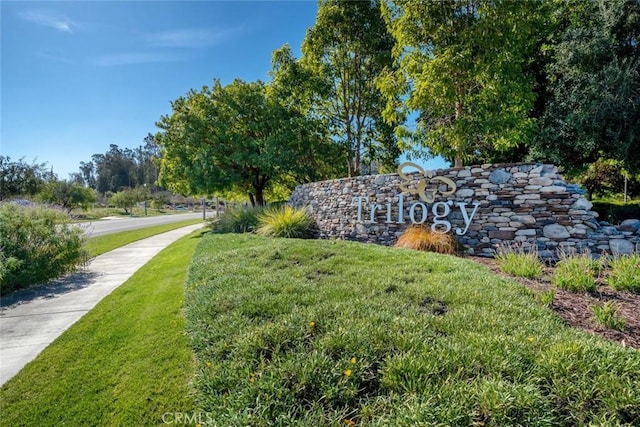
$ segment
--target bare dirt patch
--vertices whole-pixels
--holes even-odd
[[[571,326],[605,338],[626,347],[640,349],[640,294],[617,291],[600,283],[595,292],[591,293],[576,293],[560,289],[551,284],[549,278],[552,273],[552,267],[548,268],[540,279],[526,279],[507,275],[499,269],[496,261],[492,259],[479,257],[469,257],[469,259],[487,266],[498,275],[509,278],[518,282],[535,292],[540,292],[551,290],[555,291],[555,297],[551,308]],[[597,323],[591,307],[610,301],[614,301],[619,308],[618,314],[625,320],[624,330],[620,331],[607,328]]]

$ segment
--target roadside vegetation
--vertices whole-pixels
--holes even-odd
[[[3,425],[11,426],[24,425],[162,425],[164,412],[192,413],[195,408],[189,384],[194,374],[191,351],[184,332],[183,297],[186,270],[201,232],[183,238],[165,249],[76,323],[22,370],[18,375],[7,382],[0,391],[0,411]]]
[[[454,257],[346,242],[269,239],[251,235],[209,235],[203,237],[190,266],[185,300],[187,327],[197,359],[196,376],[197,404],[221,425],[332,425],[415,425],[420,423],[518,425],[637,424],[640,420],[640,396],[633,391],[640,387],[640,354],[568,327],[520,285],[498,277],[473,262]]]
[[[84,247],[84,237],[82,231],[73,226],[65,213],[51,209],[24,207],[13,204],[1,204],[0,209],[0,235],[2,240],[0,244],[0,295],[55,278],[74,270],[87,261],[88,255]]]

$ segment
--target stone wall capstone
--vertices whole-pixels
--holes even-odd
[[[419,223],[440,230],[453,232],[459,242],[468,247],[468,253],[483,256],[493,256],[495,249],[502,244],[519,244],[526,250],[535,246],[542,258],[555,258],[559,248],[569,251],[589,251],[596,255],[603,253],[627,254],[640,249],[640,220],[627,220],[617,227],[597,220],[597,213],[591,210],[592,205],[584,196],[584,191],[579,186],[566,183],[555,166],[546,164],[485,164],[485,165],[398,174],[372,175],[303,184],[296,188],[288,202],[293,206],[307,208],[316,221],[319,238],[333,238],[392,245],[410,224]],[[450,183],[455,183],[455,192],[451,194],[451,187]]]

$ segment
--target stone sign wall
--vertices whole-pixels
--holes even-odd
[[[640,249],[640,220],[630,220],[617,227],[597,222],[597,213],[590,210],[593,205],[582,196],[584,192],[579,186],[567,184],[554,166],[543,164],[484,165],[425,172],[416,164],[407,164],[396,174],[374,175],[311,183],[298,186],[291,197],[290,204],[297,207],[306,206],[316,221],[320,238],[333,238],[392,245],[410,224],[422,224],[438,231],[449,231],[475,255],[492,256],[497,245],[517,242],[525,248],[537,247],[541,256],[547,258],[555,258],[558,248],[582,251],[586,249],[595,254],[604,252],[626,254]]]

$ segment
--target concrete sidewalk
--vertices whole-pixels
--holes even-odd
[[[45,348],[106,296],[132,276],[135,272],[167,246],[178,239],[205,225],[197,224],[147,238],[119,248],[97,257],[83,270],[67,277],[33,289],[16,292],[0,301],[0,386],[16,374]]]

